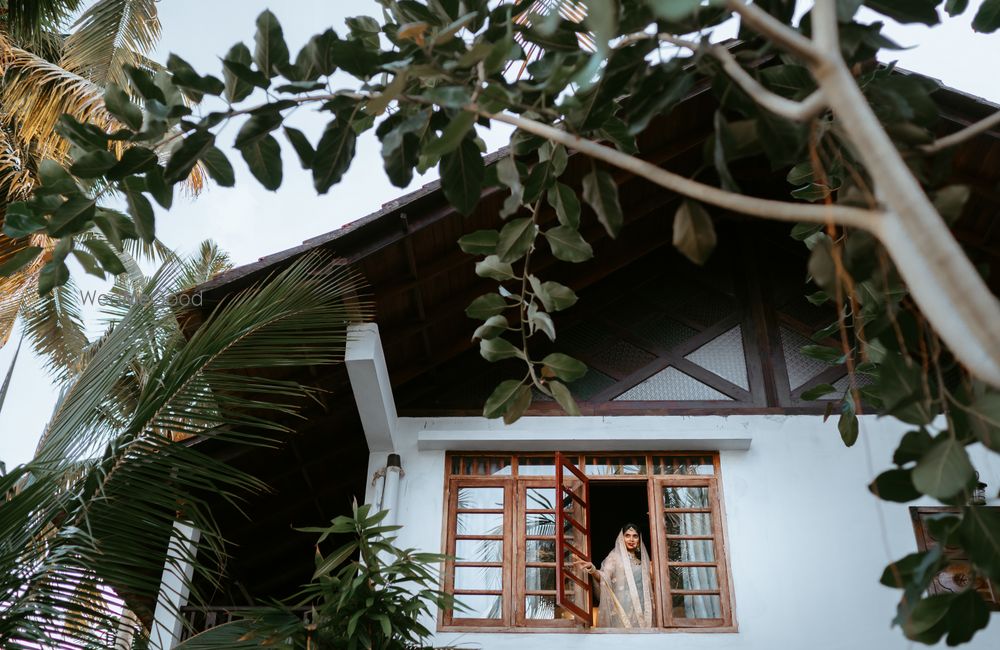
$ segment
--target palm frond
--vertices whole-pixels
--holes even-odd
[[[10,276],[0,277],[0,348],[4,345],[9,338],[26,296],[33,292],[37,286],[38,274],[50,256],[45,252],[28,265]],[[51,241],[42,236],[14,239],[0,233],[0,264],[3,264],[27,246],[40,246],[48,250],[52,247]]]
[[[19,342],[11,361],[3,382],[0,386],[0,414],[2,411],[6,396],[23,341],[23,336],[19,341]]]
[[[6,500],[0,512],[0,598],[6,613],[0,620],[0,647],[15,647],[34,639],[58,640],[59,648],[105,647],[118,625],[121,599],[147,621],[151,613],[142,607],[156,592],[165,556],[166,541],[180,518],[202,531],[198,553],[169,560],[167,567],[191,586],[193,603],[205,600],[196,584],[218,585],[225,560],[225,545],[205,495],[233,502],[265,488],[259,481],[202,452],[198,444],[177,444],[170,434],[176,425],[188,433],[236,444],[261,444],[286,427],[279,419],[296,411],[311,391],[291,382],[242,375],[251,369],[335,362],[343,358],[347,323],[370,317],[371,305],[355,298],[364,286],[357,273],[315,255],[300,260],[262,284],[247,289],[214,311],[189,340],[167,333],[142,331],[157,320],[161,299],[182,278],[182,266],[171,260],[149,281],[144,292],[151,300],[135,300],[122,320],[108,331],[54,416],[42,446],[32,463],[0,478],[0,492]],[[124,376],[141,388],[128,415],[108,419],[104,414]],[[194,563],[195,579],[181,571],[186,561]],[[139,375],[136,365],[147,365]]]
[[[80,302],[80,291],[71,277],[67,282],[44,295],[38,295],[36,291],[27,292],[21,314],[24,325],[24,331],[35,350],[44,360],[46,370],[61,381],[66,381],[77,374],[80,356],[89,342],[86,335]]]
[[[146,59],[146,55],[152,51],[160,36],[160,24],[155,0],[99,0],[84,12],[74,25],[74,30],[66,40],[60,65],[66,69],[81,75],[102,86],[112,82],[126,88],[124,65],[142,66]]]
[[[6,0],[5,31],[13,36],[17,41],[27,44],[31,44],[44,37],[45,34],[62,31],[71,15],[83,4],[83,0]]]
[[[212,240],[204,240],[199,246],[197,253],[191,258],[185,262],[185,270],[181,281],[182,289],[187,289],[208,281],[215,276],[232,268],[233,264],[228,253],[219,248],[217,243]]]

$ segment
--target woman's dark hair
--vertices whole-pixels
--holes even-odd
[[[635,524],[630,522],[626,522],[622,527],[621,532],[624,534],[627,530],[631,529],[641,536],[641,529]]]

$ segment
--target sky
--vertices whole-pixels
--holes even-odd
[[[359,139],[355,161],[341,183],[322,196],[316,196],[309,174],[300,168],[294,153],[283,139],[284,181],[277,192],[266,191],[251,177],[237,151],[226,149],[236,171],[235,188],[210,187],[197,198],[177,200],[169,212],[157,209],[157,235],[174,250],[191,252],[207,237],[216,240],[238,266],[291,247],[378,210],[383,203],[435,179],[435,171],[416,178],[409,189],[395,188],[384,176],[378,141],[370,131]],[[164,34],[153,58],[163,62],[172,51],[191,63],[198,72],[221,75],[220,57],[235,43],[242,40],[253,48],[254,19],[264,9],[270,7],[279,19],[293,56],[312,34],[331,26],[342,32],[345,17],[361,15],[381,17],[381,7],[373,0],[181,0],[162,0],[158,4]],[[898,25],[889,21],[885,33],[909,50],[883,53],[883,61],[897,60],[901,67],[933,77],[952,87],[1000,104],[1000,79],[982,65],[996,58],[999,35],[988,36],[974,33],[969,25],[980,0],[974,0],[963,16],[934,27]],[[26,342],[15,368],[4,408],[0,414],[0,460],[9,468],[29,460],[55,402],[57,391]],[[292,121],[315,141],[325,122],[320,116],[299,110]],[[72,270],[83,291],[101,291],[102,283],[77,267]],[[0,352],[0,382],[9,367],[17,342],[17,332]],[[497,130],[481,133],[491,150],[505,143],[509,132]],[[99,332],[94,308],[86,309],[92,331]],[[863,9],[861,17],[866,22],[883,18]],[[235,135],[233,131],[219,139],[224,143]]]

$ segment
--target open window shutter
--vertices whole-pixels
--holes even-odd
[[[589,577],[583,569],[573,566],[576,560],[591,561],[590,544],[590,534],[589,479],[567,458],[557,452],[556,457],[556,490],[557,494],[556,515],[556,571],[557,605],[570,612],[586,624],[592,623],[592,588]]]

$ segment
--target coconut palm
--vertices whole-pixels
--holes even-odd
[[[11,202],[27,198],[36,184],[39,163],[45,159],[66,163],[70,145],[56,130],[56,123],[63,113],[113,131],[120,125],[104,108],[103,95],[109,83],[126,89],[125,67],[129,65],[153,71],[160,67],[147,58],[159,37],[160,27],[155,0],[96,0],[81,14],[82,0],[0,0],[0,163],[0,231],[3,231],[5,206]],[[28,317],[26,333],[37,349],[58,369],[78,352],[82,328],[73,285],[62,285],[41,298],[36,290],[41,270],[49,258],[54,242],[45,236],[13,237],[0,232],[0,347],[6,344],[18,315]],[[30,246],[39,246],[48,251],[24,268],[8,276],[3,270],[6,264],[14,268],[17,254]],[[201,187],[201,172],[197,167],[190,180],[193,190]]]
[[[168,260],[152,277],[144,277],[134,267],[120,277],[111,292],[110,325],[102,337],[88,344],[76,378],[69,382],[33,460],[0,477],[0,637],[0,647],[110,648],[128,609],[135,613],[133,620],[151,620],[147,604],[157,591],[168,541],[176,521],[182,520],[202,531],[193,577],[187,578],[194,604],[205,602],[196,584],[219,585],[225,559],[225,544],[208,504],[209,499],[237,500],[265,487],[256,480],[202,451],[207,441],[253,445],[279,438],[287,430],[282,422],[304,404],[312,391],[292,382],[268,378],[246,370],[335,363],[343,359],[347,323],[368,319],[371,305],[356,298],[363,285],[355,273],[322,256],[308,256],[263,282],[241,292],[213,311],[188,339],[182,334],[170,297],[226,265],[217,249],[207,243],[192,261]],[[191,557],[169,559],[168,566],[179,576],[184,576],[179,563]],[[136,637],[140,643],[147,632],[140,628]]]

